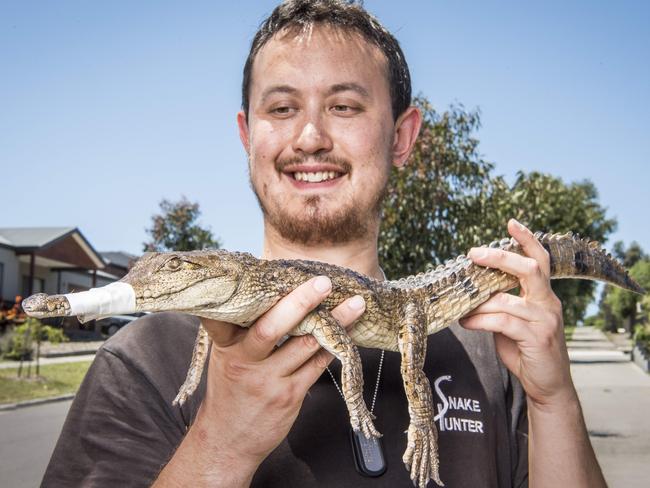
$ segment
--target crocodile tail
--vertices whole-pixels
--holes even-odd
[[[540,242],[550,255],[551,278],[577,278],[597,280],[606,282],[639,294],[645,294],[645,290],[633,279],[618,261],[604,250],[598,242],[574,235],[570,232],[565,234],[546,234],[539,232],[534,235]]]

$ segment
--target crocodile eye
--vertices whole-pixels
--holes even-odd
[[[165,264],[166,268],[172,271],[176,271],[177,270],[181,267],[182,261],[178,258],[172,258]]]

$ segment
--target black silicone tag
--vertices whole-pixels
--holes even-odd
[[[356,432],[350,428],[350,437],[356,469],[360,474],[370,477],[378,477],[385,473],[387,467],[380,438],[373,438],[367,439],[361,431]]]

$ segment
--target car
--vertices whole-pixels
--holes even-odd
[[[124,326],[135,320],[145,314],[136,314],[132,315],[116,315],[97,320],[97,325],[99,325],[101,332],[109,337],[113,335],[120,329]]]

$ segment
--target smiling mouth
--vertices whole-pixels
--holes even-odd
[[[294,180],[313,183],[317,183],[325,181],[333,180],[342,176],[344,173],[332,171],[326,171],[310,172],[298,171],[289,173]]]

